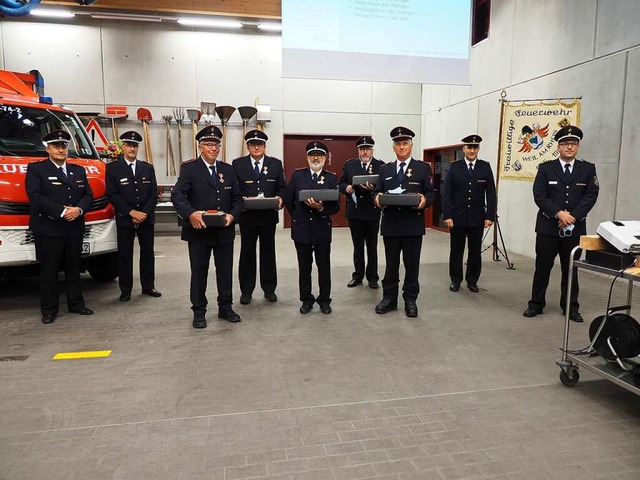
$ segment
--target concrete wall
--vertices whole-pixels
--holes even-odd
[[[256,98],[272,107],[272,121],[265,127],[269,137],[268,152],[281,158],[283,133],[370,134],[378,141],[376,156],[389,160],[393,154],[388,133],[394,126],[400,124],[421,132],[421,85],[411,84],[281,79],[281,36],[204,32],[159,24],[111,21],[59,24],[26,21],[22,19],[0,21],[0,68],[19,71],[40,70],[45,78],[47,94],[79,111],[104,111],[105,105],[123,104],[129,107],[129,121],[119,128],[143,131],[136,117],[136,109],[141,106],[150,109],[155,121],[172,113],[172,107],[196,108],[203,101],[215,102],[219,105],[253,105]],[[161,123],[152,125],[153,153],[160,182],[173,183],[173,179],[164,176],[166,127]],[[242,128],[237,125],[227,127],[227,159],[240,155]],[[190,127],[183,127],[183,156],[191,157]],[[177,132],[175,124],[172,129],[174,152],[177,156]],[[240,123],[240,117],[236,112],[231,122]]]
[[[578,156],[596,163],[601,189],[600,199],[588,219],[588,230],[593,233],[601,221],[615,219],[639,219],[640,196],[637,152],[640,147],[640,130],[637,119],[640,115],[640,32],[640,3],[635,0],[572,0],[560,1],[492,0],[490,37],[472,48],[472,83],[467,87],[423,85],[423,140],[426,147],[458,143],[465,134],[478,132],[483,138],[480,157],[491,162],[495,171],[497,159],[501,90],[506,90],[507,99],[570,98],[582,96],[581,126],[586,134]],[[532,183],[506,180],[499,184],[499,210],[501,227],[509,251],[533,256],[535,214],[537,210],[532,197]]]

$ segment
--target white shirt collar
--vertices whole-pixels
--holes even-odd
[[[473,164],[475,169],[475,161],[471,162],[465,157],[465,161],[467,166],[467,170],[471,164]]]
[[[557,160],[560,162],[563,172],[565,168],[565,165],[570,165],[570,172],[572,172],[575,164],[576,159],[575,158],[570,162],[566,162],[561,159],[559,159]]]
[[[51,163],[55,166],[56,169],[63,168],[63,169],[66,175],[67,172],[67,166],[66,161],[60,166],[57,165],[54,161],[50,159]]]
[[[258,162],[260,166],[260,168],[262,168],[264,161],[264,155],[258,160],[256,160],[251,157],[251,156],[249,157],[251,161],[252,166],[254,166],[256,162]]]
[[[313,176],[314,173],[317,173],[318,177],[319,178],[322,171],[322,170],[319,172],[315,172],[310,168],[309,167],[310,174]]]
[[[213,164],[209,164],[203,157],[200,157],[202,161],[208,170],[212,166],[216,167],[216,172],[217,170],[217,159]]]
[[[396,159],[396,172],[399,172],[400,170],[400,164],[403,163],[404,163],[405,167],[405,174],[410,162],[412,159],[412,157],[408,157],[404,162],[399,161],[401,160]]]

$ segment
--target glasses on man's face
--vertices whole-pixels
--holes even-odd
[[[125,146],[129,148],[139,148],[139,144],[135,143],[129,143],[125,142],[124,144],[123,142],[123,146]]]
[[[48,145],[51,148],[55,149],[64,150],[68,149],[68,145],[67,144],[59,143],[52,143]]]
[[[200,146],[205,148],[212,149],[218,148],[220,145],[219,143],[215,143],[211,142],[213,143],[200,143]]]
[[[560,141],[559,146],[567,147],[568,146],[574,147],[579,145],[579,142],[575,141],[569,141],[565,142],[561,142]]]

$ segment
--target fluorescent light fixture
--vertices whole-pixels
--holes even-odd
[[[185,26],[200,27],[217,28],[223,28],[238,29],[243,27],[243,25],[240,21],[224,20],[207,19],[187,18],[181,18],[177,20],[177,24],[178,23]]]
[[[53,18],[71,18],[75,17],[75,14],[71,12],[62,10],[46,9],[35,9],[30,12],[31,15],[42,17]]]
[[[261,21],[261,23],[257,25],[260,30],[276,32],[281,32],[282,30],[282,24],[273,22],[268,22],[262,23]]]
[[[161,22],[163,18],[159,17],[153,17],[153,16],[126,14],[114,15],[106,13],[91,13],[90,16],[95,19],[114,20],[136,21],[149,22]]]

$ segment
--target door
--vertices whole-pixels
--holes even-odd
[[[317,140],[326,144],[329,150],[325,165],[325,169],[334,173],[340,178],[344,164],[347,160],[357,156],[357,150],[354,143],[361,135],[331,135],[319,134],[315,135],[309,134],[284,134],[283,163],[286,178],[290,179],[295,170],[301,168],[308,168],[306,157],[306,145],[313,140]],[[333,227],[347,227],[348,223],[345,216],[346,210],[346,200],[344,195],[340,195],[341,210],[332,217]],[[291,228],[291,217],[285,208],[284,219],[284,228]]]
[[[451,163],[459,159],[462,152],[461,146],[448,146],[429,149],[424,149],[423,154],[424,161],[430,164],[432,170],[435,195],[435,199],[433,207],[427,213],[425,221],[426,226],[435,229],[448,232],[449,230],[444,224],[444,220],[442,212],[442,195],[445,177]]]

